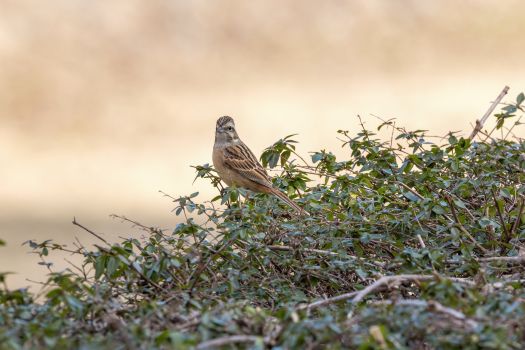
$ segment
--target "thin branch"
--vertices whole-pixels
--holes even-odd
[[[465,228],[462,224],[457,215],[457,213],[455,209],[455,206],[452,200],[449,196],[445,194],[445,197],[448,203],[455,222],[457,227],[461,230],[464,235],[468,237],[471,242],[482,251],[485,253],[488,253],[488,250],[478,243],[475,239]]]
[[[237,343],[253,343],[263,338],[259,336],[249,335],[234,335],[230,336],[221,337],[211,340],[199,343],[196,347],[195,350],[215,349],[224,346]]]
[[[426,281],[435,280],[441,277],[434,275],[424,275],[406,274],[402,275],[384,276],[374,282],[362,290],[352,299],[352,303],[358,303],[365,297],[369,294],[375,291],[381,287],[386,284],[393,283],[393,282],[398,283],[408,281]],[[467,279],[461,278],[454,278],[448,277],[449,280],[460,283],[466,284],[471,286],[475,285],[473,281]]]
[[[519,120],[515,121],[511,128],[509,128],[507,133],[504,138],[505,141],[509,135],[510,134],[514,135],[512,132],[512,131],[517,125],[521,125],[521,123],[520,122],[523,116],[522,114],[518,119]]]
[[[422,200],[425,198],[421,195],[415,190],[403,183],[399,181],[395,181],[395,183],[396,183],[404,188],[416,196],[420,199]]]
[[[480,262],[504,262],[518,264],[525,264],[525,256],[499,256],[497,257],[491,257],[477,258],[476,260]]]
[[[417,237],[419,242],[421,246],[421,248],[425,249],[426,247],[426,245],[420,234],[417,234],[416,237]]]
[[[294,150],[292,150],[292,153],[300,159],[306,166],[310,166],[304,158]]]
[[[305,310],[309,311],[323,306],[331,304],[354,297],[358,292],[359,291],[354,291],[352,292],[346,293],[333,297],[325,299],[319,300],[315,302],[308,304],[302,305],[296,308],[297,311]]]
[[[197,282],[200,278],[200,275],[217,255],[221,253],[224,249],[230,246],[232,242],[237,238],[233,237],[225,243],[216,251],[204,262],[200,262],[202,263],[192,272],[188,279],[188,283],[195,276],[189,288],[189,293],[191,294]]]
[[[274,245],[265,246],[271,250],[282,251],[290,251],[299,250],[302,252],[319,254],[320,255],[338,256],[339,254],[335,252],[328,251],[316,249],[307,248],[293,249],[295,248],[288,246]]]
[[[505,86],[496,99],[489,108],[480,120],[476,120],[476,125],[474,129],[469,137],[469,139],[473,140],[477,133],[482,129],[484,124],[488,118],[492,113],[496,107],[507,93],[508,93],[509,87]]]
[[[269,249],[277,251],[297,251],[322,255],[335,256],[343,256],[338,253],[330,251],[316,249],[308,248],[296,248],[288,246],[280,245],[269,245],[267,246],[262,246]],[[361,260],[372,265],[384,268],[387,265],[381,261],[377,261],[364,258],[346,254],[345,258],[347,257],[351,259]]]
[[[515,264],[517,265],[521,264],[525,264],[525,256],[493,256],[495,257],[490,257],[474,258],[475,261],[479,263],[503,262],[511,264]],[[461,259],[459,260],[453,259],[449,259],[445,261],[448,264],[464,264],[465,260]]]
[[[500,220],[504,235],[505,235],[502,239],[504,243],[508,243],[510,240],[510,235],[507,228],[501,211],[496,197],[495,191],[492,188],[491,191],[495,205],[497,212],[498,216]]]
[[[482,130],[479,131],[480,134],[486,137],[485,138],[483,141],[484,142],[485,142],[490,139],[490,141],[494,142],[495,143],[498,141],[491,136],[491,135],[495,127],[494,128],[490,133],[490,134]]]
[[[102,237],[96,233],[80,224],[77,222],[75,217],[74,216],[72,223],[73,224],[80,227],[97,238],[102,241],[109,246],[111,246],[111,244],[106,240]]]
[[[151,227],[146,226],[134,220],[130,219],[125,216],[115,214],[111,214],[110,217],[114,219],[119,219],[123,221],[124,222],[128,222],[132,224],[133,226],[138,227],[142,229],[151,233],[162,233],[163,230],[159,228]]]
[[[401,300],[385,300],[375,301],[371,304],[377,305],[381,305],[408,306],[425,307],[432,311],[433,309],[437,312],[445,314],[455,319],[465,322],[469,327],[474,328],[479,324],[475,321],[468,318],[461,312],[456,310],[449,307],[444,306],[440,303],[436,301],[429,301],[417,299],[403,299]]]
[[[523,284],[525,283],[525,279],[514,279],[510,280],[505,280],[492,283],[485,285],[496,289],[503,288],[504,286],[508,284],[515,283]]]
[[[450,196],[450,198],[455,197],[459,200],[462,200],[458,196],[446,190],[442,190],[442,195],[443,197],[448,196]],[[476,219],[469,209],[466,206],[462,209],[464,209],[467,214],[468,214],[471,219],[471,220],[475,221]]]
[[[522,195],[518,211],[518,214],[514,223],[511,229],[510,234],[510,239],[512,239],[512,237],[516,231],[520,224],[521,217],[523,213],[523,211],[525,207],[525,199]]]
[[[177,314],[172,318],[172,322],[177,322],[184,321],[181,323],[179,323],[175,325],[175,329],[176,329],[180,331],[189,329],[194,327],[200,324],[202,318],[202,314],[198,312],[194,312],[187,317],[185,317],[182,315]],[[168,298],[163,302],[166,304],[173,300],[180,296],[179,295],[175,295],[173,296]]]

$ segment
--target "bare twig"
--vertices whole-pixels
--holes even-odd
[[[519,207],[517,216],[515,221],[511,229],[510,234],[510,239],[512,239],[512,237],[516,231],[520,224],[521,216],[522,216],[525,205],[525,199],[522,195]]]
[[[473,244],[485,253],[489,252],[483,246],[478,243],[475,239],[465,228],[460,222],[456,213],[455,208],[449,196],[445,193],[445,197],[449,203],[452,213],[454,217],[454,221],[446,214],[442,214],[442,216],[451,222],[455,222],[458,227],[462,232]],[[425,198],[416,191],[405,184],[399,181],[394,181],[396,183],[415,195],[420,199],[424,199]],[[419,235],[418,239],[423,248],[425,248],[425,244]]]
[[[512,131],[516,126],[521,124],[520,122],[523,116],[523,115],[519,117],[517,121],[515,121],[511,128],[509,128],[507,133],[504,138],[505,141],[509,135],[509,134],[513,134],[511,135],[515,136],[512,132]]]
[[[198,312],[194,312],[187,317],[177,314],[173,317],[171,321],[178,324],[174,326],[177,330],[181,331],[183,330],[187,330],[201,324],[202,314]],[[166,299],[164,302],[166,304],[180,296],[176,295]],[[182,323],[177,323],[182,321]]]
[[[523,284],[525,283],[525,279],[512,279],[510,280],[505,280],[491,283],[486,286],[488,286],[492,288],[497,289],[505,287],[508,284],[516,283]]]
[[[317,249],[307,248],[296,248],[288,246],[280,245],[269,245],[264,247],[277,251],[294,251],[296,250],[301,252],[332,256],[343,256],[335,252]],[[369,264],[380,267],[385,268],[386,264],[380,261],[372,260],[351,255],[348,254],[343,257],[347,257],[351,259],[360,260],[364,261]]]
[[[442,196],[444,197],[449,196],[452,200],[452,197],[456,197],[458,200],[462,200],[458,196],[446,190],[442,190]],[[469,209],[465,205],[465,207],[461,209],[464,209],[471,219],[471,220],[475,221],[476,219]]]
[[[289,246],[275,245],[270,245],[266,247],[272,250],[283,251],[290,251],[299,250],[302,252],[309,253],[313,253],[321,255],[338,256],[339,254],[335,252],[323,250],[309,248],[305,248],[293,249],[295,248]]]
[[[358,291],[354,291],[352,292],[346,293],[333,297],[317,301],[312,303],[299,306],[296,310],[298,311],[302,310],[306,310],[308,311],[327,305],[348,299],[354,297],[357,293],[358,295]]]
[[[459,228],[464,235],[468,237],[471,242],[482,251],[485,253],[488,253],[488,250],[478,243],[475,239],[465,228],[462,224],[457,215],[455,208],[455,206],[452,200],[449,196],[445,194],[445,197],[448,203],[455,222],[457,227]]]
[[[496,257],[490,257],[478,258],[477,261],[482,262],[504,262],[518,264],[525,264],[525,256],[498,256]]]
[[[253,343],[257,341],[263,337],[251,335],[234,335],[232,336],[226,336],[203,342],[197,345],[195,349],[197,350],[214,349],[223,346],[238,343]]]
[[[502,262],[519,265],[520,264],[525,264],[525,256],[493,256],[495,257],[490,257],[474,258],[474,260],[480,263]],[[445,261],[448,264],[462,264],[466,261],[462,260],[449,259]]]
[[[188,282],[194,277],[195,277],[192,282],[189,288],[189,290],[190,294],[191,294],[196,284],[200,277],[200,275],[207,267],[212,260],[226,248],[230,246],[232,242],[237,238],[235,237],[234,237],[229,240],[210,256],[205,262],[201,262],[199,266],[195,269],[189,277]]]
[[[510,235],[507,228],[501,211],[497,200],[495,191],[492,189],[491,191],[495,205],[496,209],[502,228],[504,235],[504,237],[502,237],[502,241],[507,244],[510,240]]]
[[[80,227],[97,238],[102,241],[109,246],[110,246],[110,243],[102,237],[96,233],[80,224],[77,222],[75,217],[74,216],[72,223],[75,225]]]
[[[417,197],[422,200],[425,198],[421,195],[415,190],[408,186],[402,182],[399,181],[395,181],[395,183],[396,183],[404,188],[413,194]]]
[[[430,310],[434,310],[437,312],[442,313],[464,322],[471,328],[475,328],[478,324],[477,322],[468,318],[461,312],[456,310],[449,307],[444,306],[440,303],[436,301],[429,301],[417,299],[404,299],[400,300],[385,300],[375,301],[371,304],[380,305],[392,305],[424,307],[428,308]]]
[[[149,227],[145,225],[144,225],[137,221],[130,219],[123,215],[111,214],[110,217],[114,219],[119,219],[123,221],[123,222],[127,222],[131,223],[134,227],[137,227],[145,231],[147,231],[151,233],[158,233],[162,234],[165,230],[159,229],[161,228]]]
[[[472,141],[476,135],[483,127],[483,126],[487,119],[492,113],[496,107],[507,93],[508,93],[509,87],[505,86],[496,99],[491,105],[489,108],[480,120],[476,120],[476,125],[474,129],[469,137]]]
[[[379,279],[359,292],[352,300],[353,303],[357,303],[361,301],[364,297],[378,289],[384,285],[392,282],[398,283],[408,281],[424,281],[435,280],[441,277],[434,275],[424,275],[406,274],[402,275],[384,276]],[[474,286],[474,282],[468,279],[460,278],[454,278],[448,277],[448,279],[452,281],[469,285]]]
[[[495,142],[493,143],[497,142],[496,139],[495,139],[491,136],[493,129],[490,134],[482,130],[480,130],[479,133],[484,136],[485,136],[485,139],[482,141],[485,142],[490,139],[490,141]]]
[[[416,237],[417,237],[422,249],[426,248],[426,246],[424,240],[423,240],[421,235],[419,234],[417,234]]]

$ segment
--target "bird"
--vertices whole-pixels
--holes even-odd
[[[309,215],[305,210],[300,207],[285,194],[273,185],[270,177],[264,168],[259,162],[253,153],[239,137],[236,131],[234,119],[229,116],[222,116],[217,120],[216,125],[215,140],[212,157],[214,166],[220,178],[229,186],[234,186],[244,188],[254,192],[270,194],[275,196],[292,208],[299,214]]]

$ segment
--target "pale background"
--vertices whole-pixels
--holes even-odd
[[[325,147],[343,155],[335,136],[338,129],[357,130],[356,114],[361,114],[371,127],[376,124],[370,114],[398,118],[398,123],[413,129],[429,129],[434,134],[443,134],[450,130],[471,131],[470,124],[483,113],[505,84],[511,85],[510,99],[525,89],[525,24],[521,1],[362,0],[358,1],[176,1],[0,0],[0,236],[9,246],[0,249],[0,270],[18,272],[7,279],[11,288],[30,284],[26,279],[43,280],[45,271],[21,243],[28,239],[49,239],[70,244],[76,236],[87,245],[93,239],[70,223],[73,217],[110,240],[139,234],[136,229],[109,218],[110,213],[122,214],[149,225],[172,229],[178,220],[171,211],[172,203],[158,193],[159,189],[176,196],[201,190],[203,200],[211,197],[211,189],[201,180],[192,185],[194,173],[190,166],[211,162],[215,118],[227,114],[235,117],[241,136],[256,154],[282,136],[298,132],[299,152],[305,154]]]

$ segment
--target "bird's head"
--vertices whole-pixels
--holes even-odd
[[[235,124],[233,118],[227,116],[223,116],[218,119],[216,125],[215,143],[232,143],[238,142],[239,138],[235,128]]]

